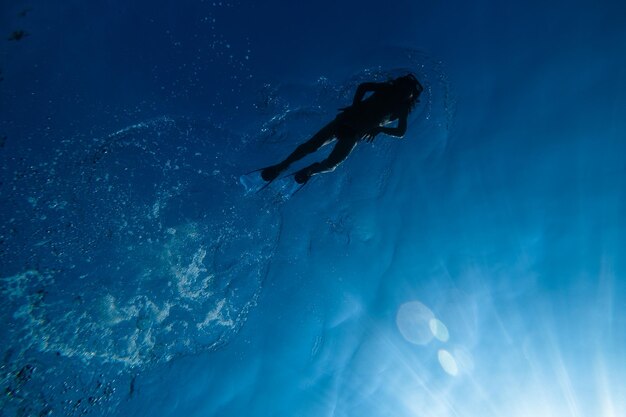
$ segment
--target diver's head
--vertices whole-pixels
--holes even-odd
[[[396,88],[396,92],[402,102],[407,104],[411,110],[419,101],[419,97],[424,88],[413,74],[408,74],[397,78],[390,83]]]
[[[399,77],[392,82],[402,93],[405,98],[413,104],[416,103],[420,95],[424,89],[417,79],[413,74],[410,73],[406,75]]]

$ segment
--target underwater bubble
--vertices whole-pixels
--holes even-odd
[[[244,196],[235,179],[241,169],[224,156],[223,149],[238,149],[243,139],[208,122],[191,119],[165,117],[132,125],[101,138],[69,141],[51,161],[26,160],[7,188],[11,209],[0,212],[0,235],[6,240],[0,251],[0,294],[2,298],[0,338],[5,341],[0,379],[0,390],[8,394],[0,400],[1,415],[12,415],[9,409],[22,410],[19,415],[41,415],[53,401],[55,414],[63,414],[64,407],[72,407],[72,415],[82,415],[105,400],[90,403],[88,398],[106,398],[111,404],[122,397],[111,394],[104,381],[131,380],[131,374],[182,356],[218,350],[234,338],[246,322],[249,313],[256,305],[279,237],[280,221],[278,206],[263,195]],[[67,381],[68,391],[63,385],[49,382],[51,374]],[[38,269],[29,268],[24,259],[37,259]],[[32,245],[24,245],[22,236],[27,236]],[[76,380],[94,383],[77,385]]]
[[[420,345],[424,345],[430,342],[433,337],[433,333],[430,328],[429,322],[434,319],[434,315],[431,310],[419,301],[412,301],[401,305],[397,312],[396,321],[397,327],[404,338],[409,342]]]

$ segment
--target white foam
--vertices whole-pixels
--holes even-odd
[[[225,318],[221,311],[226,303],[226,299],[220,299],[214,309],[208,312],[204,320],[196,325],[198,329],[204,329],[210,325],[214,322],[222,326],[232,327],[234,324],[233,320],[229,318]]]
[[[176,285],[178,293],[181,297],[193,300],[210,297],[212,293],[208,288],[214,276],[209,273],[203,262],[207,253],[205,248],[200,247],[193,256],[192,260],[187,266],[181,267],[182,266],[173,267],[172,271],[176,279]]]

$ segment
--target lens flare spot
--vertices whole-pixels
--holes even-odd
[[[441,348],[438,352],[438,357],[440,364],[446,373],[451,374],[449,375],[456,376],[458,373],[458,369],[456,361],[452,355],[447,351]]]
[[[429,324],[434,318],[434,314],[430,309],[420,302],[416,301],[412,301],[401,305],[398,310],[396,318],[396,323],[399,330],[403,337],[409,342],[420,345],[425,345],[431,341],[433,337],[433,333],[430,328]]]
[[[443,342],[447,342],[449,339],[449,333],[447,328],[444,323],[437,319],[434,318],[429,321],[429,326],[431,331],[435,338]]]

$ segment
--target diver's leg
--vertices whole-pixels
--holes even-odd
[[[289,165],[296,161],[317,150],[321,147],[328,143],[335,137],[336,123],[333,121],[324,127],[319,131],[310,139],[297,147],[287,158],[278,164],[269,167],[262,170],[261,175],[265,181],[272,181],[283,171],[289,167]]]
[[[326,159],[320,162],[314,163],[307,167],[299,171],[295,175],[295,180],[299,183],[305,183],[311,176],[316,174],[334,171],[334,169],[346,159],[354,148],[358,140],[354,138],[344,138],[338,140],[334,148]]]

